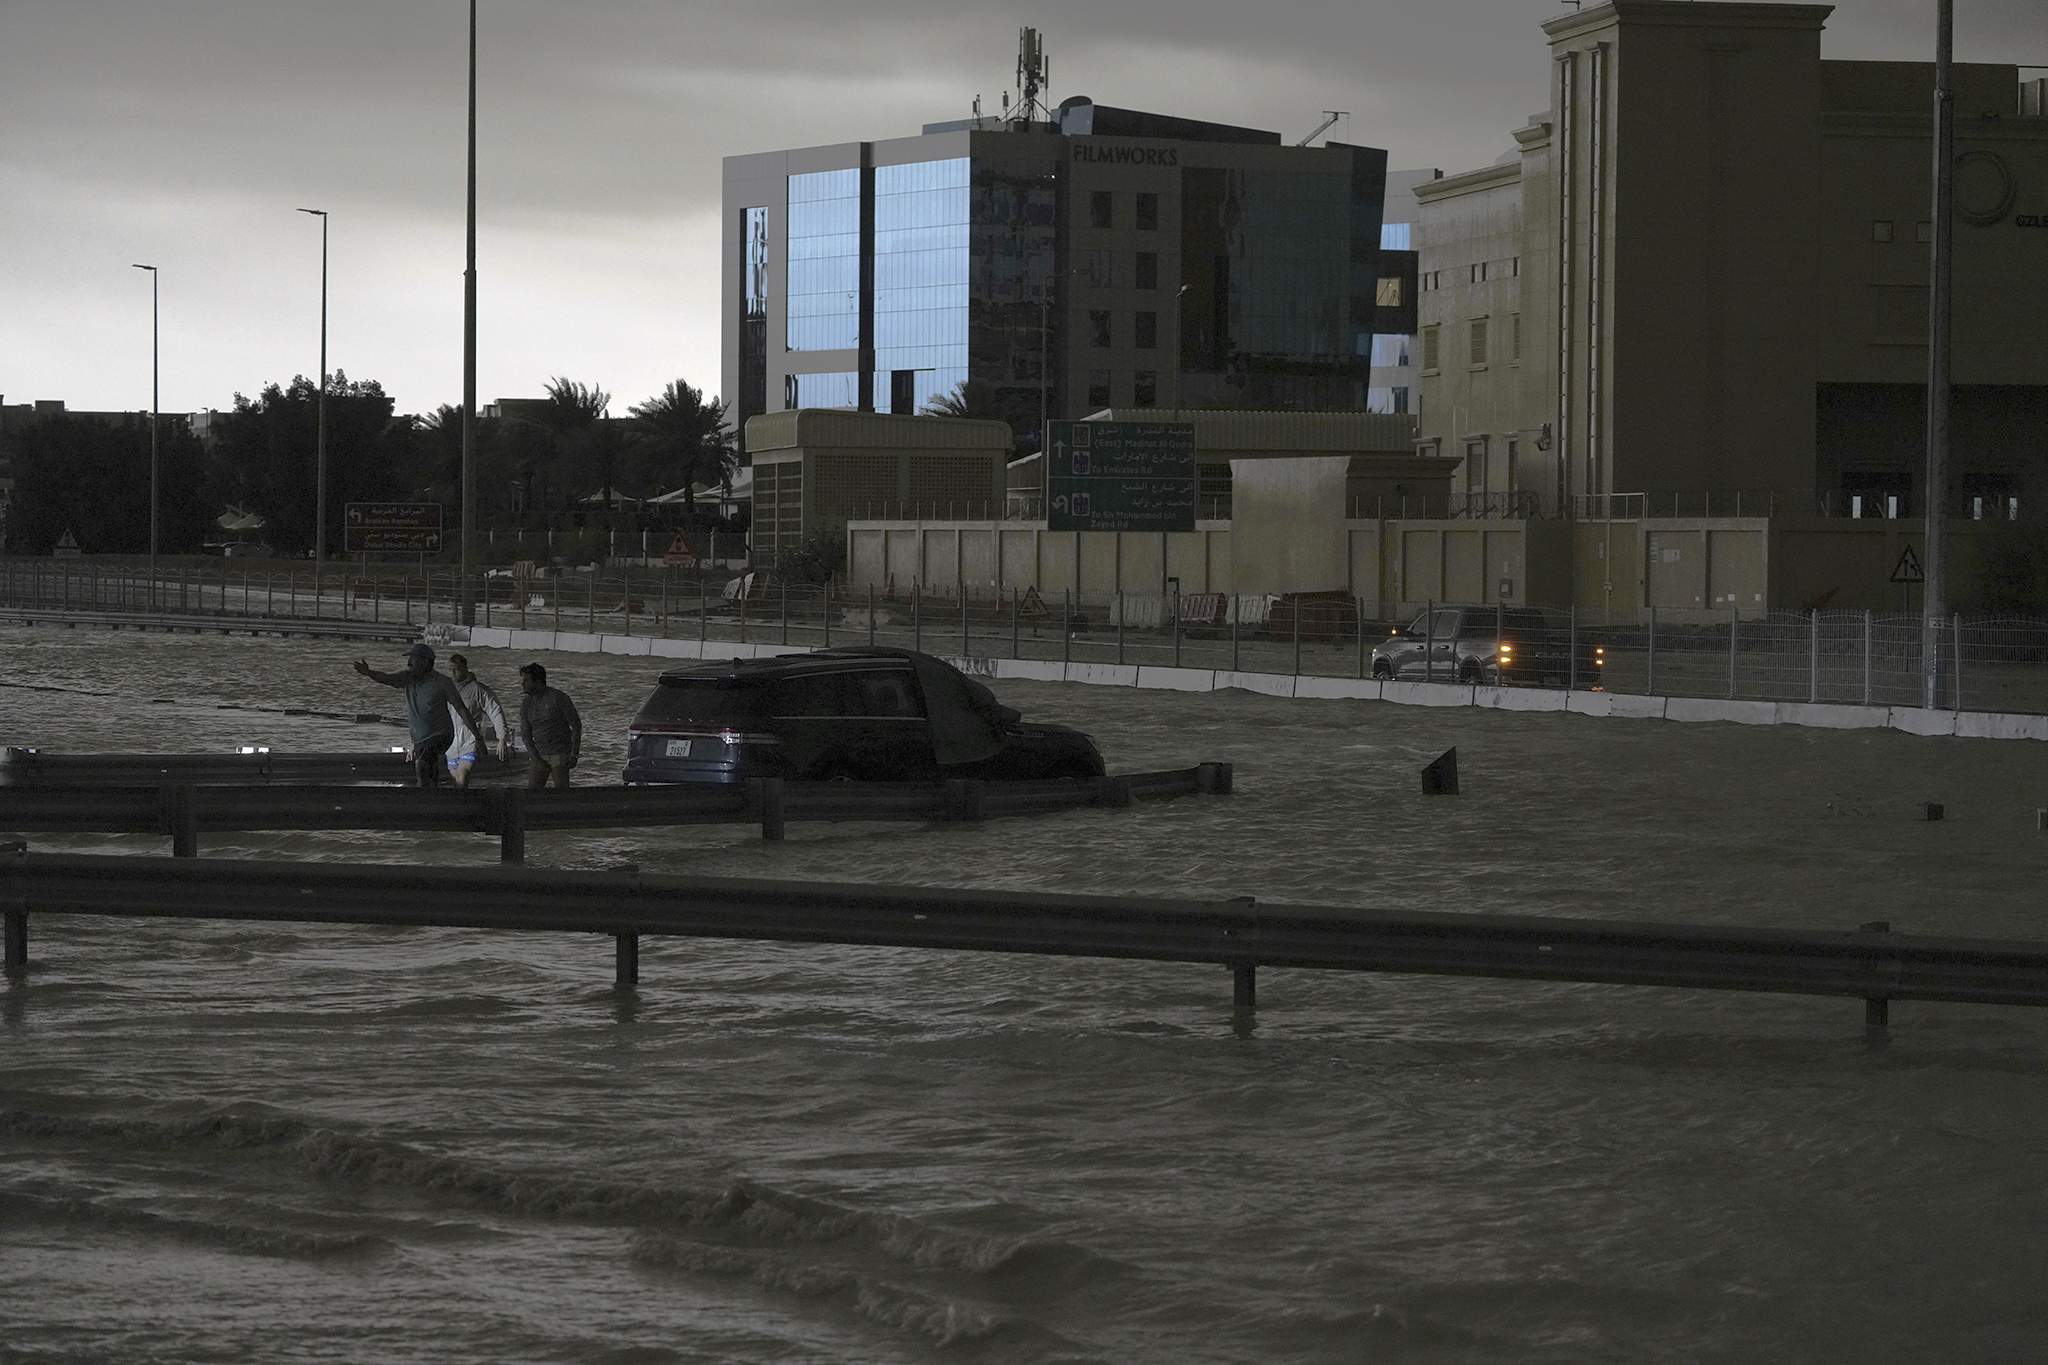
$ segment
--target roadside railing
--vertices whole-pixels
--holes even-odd
[[[1126,592],[1037,591],[986,581],[932,588],[908,574],[857,587],[792,582],[763,571],[727,580],[681,568],[476,579],[474,624],[512,629],[678,639],[800,649],[867,644],[984,658],[1149,666],[1315,677],[1372,678],[1374,648],[1411,621],[1460,604],[1358,600],[1344,593],[1234,595],[1176,590],[1173,580]],[[1917,614],[1832,610],[1793,612],[1724,606],[1683,610],[1545,610],[1541,639],[1553,657],[1576,659],[1597,647],[1605,659],[1539,678],[1511,669],[1501,681],[1651,695],[1908,706],[1924,701],[1923,624]],[[457,622],[462,604],[455,574],[437,572],[361,582],[293,575],[237,575],[225,567],[163,579],[157,597],[204,620],[250,614],[404,623],[415,628]],[[1942,625],[1930,656],[1942,708],[2048,714],[2048,619],[1953,615]],[[8,561],[0,573],[0,606],[37,602],[43,610],[88,611],[147,599],[139,575],[63,561]],[[1495,604],[1462,606],[1473,630],[1484,635],[1486,614],[1525,616],[1531,610]],[[1432,665],[1425,680],[1493,682]]]

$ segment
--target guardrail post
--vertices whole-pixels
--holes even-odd
[[[162,788],[165,822],[173,843],[173,856],[177,858],[194,858],[198,856],[198,833],[192,786],[185,784],[176,784]]]
[[[1888,1026],[1888,1016],[1889,996],[1865,996],[1865,1025],[1867,1030],[1885,1030]],[[1859,932],[1867,934],[1884,934],[1890,931],[1889,921],[1870,921],[1859,926]]]
[[[1250,1012],[1256,1009],[1256,982],[1257,964],[1249,962],[1233,963],[1231,967],[1233,982],[1233,1010],[1239,1012]]]
[[[1231,794],[1233,785],[1233,765],[1228,762],[1205,762],[1197,765],[1195,770],[1196,790],[1200,794],[1217,795]]]
[[[1297,678],[1302,674],[1301,659],[1301,622],[1304,604],[1298,596],[1294,603],[1292,612],[1293,658],[1292,672]]]
[[[502,864],[523,864],[525,859],[526,839],[527,791],[517,788],[508,788],[493,793],[497,810],[500,841],[500,860]]]
[[[829,649],[831,645],[831,581],[829,576],[823,587],[821,615],[823,635],[822,642],[824,648]]]
[[[777,777],[751,779],[752,796],[761,821],[763,840],[782,841],[785,835],[784,779]]]
[[[1119,589],[1115,595],[1117,622],[1116,662],[1120,665],[1124,663],[1125,621],[1125,594]]]
[[[967,779],[947,779],[944,784],[941,803],[945,819],[955,822],[979,823],[985,818],[985,785],[981,780]]]
[[[1021,593],[1014,585],[1012,589],[1011,638],[1011,660],[1021,658],[1020,648]]]
[[[876,602],[875,585],[871,581],[867,586],[866,598],[867,602],[868,645],[874,647],[876,640]]]
[[[1951,673],[1953,678],[1952,709],[1958,712],[1962,711],[1961,682],[1962,640],[1960,614],[1952,614],[1953,643],[1953,656]]]
[[[615,934],[615,987],[627,987],[637,985],[639,978],[639,937],[636,933],[622,932]]]

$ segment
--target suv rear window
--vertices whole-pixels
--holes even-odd
[[[739,686],[713,679],[695,680],[665,680],[661,682],[643,705],[636,721],[695,725],[720,728],[751,722],[761,714],[759,689]]]

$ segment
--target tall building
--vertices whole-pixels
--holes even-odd
[[[1922,515],[1928,327],[1932,66],[1821,59],[1827,5],[1614,0],[1545,22],[1550,105],[1514,132],[1515,148],[1495,164],[1416,186],[1421,208],[1421,418],[1424,449],[1463,459],[1460,480],[1476,511],[1553,513],[1573,497],[1606,513],[1630,498],[1653,513]],[[2048,126],[2039,79],[2023,83],[2015,65],[1954,66],[1955,174],[1951,516],[2007,516],[2048,477],[2048,351],[2036,340],[2048,308]]]
[[[1416,239],[1421,212],[1415,189],[1442,176],[1441,170],[1427,169],[1388,172],[1381,234],[1382,268],[1378,300],[1382,319],[1372,343],[1371,365],[1373,373],[1367,401],[1368,410],[1378,413],[1407,414],[1417,410],[1418,396],[1416,360],[1418,265]]]
[[[734,400],[736,425],[761,412],[824,407],[913,414],[965,383],[1014,429],[1023,448],[1036,449],[1041,423],[1113,407],[1360,409],[1367,405],[1375,329],[1414,325],[1381,301],[1384,151],[1351,145],[1286,146],[1278,134],[1068,100],[1049,119],[929,124],[919,136],[728,157],[724,160],[723,391]]]

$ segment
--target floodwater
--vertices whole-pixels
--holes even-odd
[[[615,993],[609,940],[568,936],[35,917],[28,978],[0,988],[0,1361],[506,1362],[1948,1361],[2038,1358],[2048,1346],[2041,1254],[2048,1213],[2048,1018],[2026,1009],[1894,1004],[1889,1043],[1867,1041],[1856,1000],[1264,970],[1255,1029],[1233,1028],[1228,973],[1209,967],[851,948],[645,939],[638,992]],[[1114,689],[997,683],[1026,714],[1090,728],[1116,770],[1232,760],[1236,795],[957,827],[795,825],[779,846],[742,827],[529,837],[531,862],[689,873],[1149,894],[1823,928],[1887,918],[1899,931],[2042,938],[2048,755],[2039,745]],[[30,629],[0,635],[0,741],[60,749],[377,748],[399,732],[278,710],[396,711],[397,697],[347,672],[348,644]],[[207,856],[490,864],[491,838],[333,833],[206,836]],[[582,781],[616,773],[624,723],[656,668],[647,659],[543,656],[591,727]],[[1458,745],[1465,795],[1423,798],[1416,769]],[[160,853],[162,841],[78,835],[37,847]],[[510,695],[519,657],[476,649],[473,665]]]

